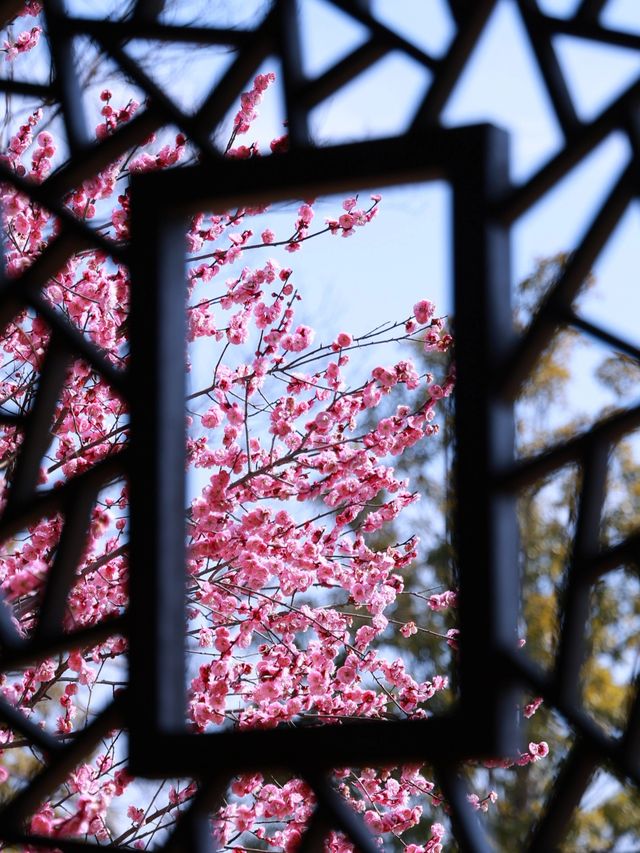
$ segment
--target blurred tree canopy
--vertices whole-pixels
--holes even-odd
[[[403,594],[398,597],[390,619],[415,622],[419,632],[407,638],[402,648],[410,672],[417,668],[425,676],[450,670],[453,690],[438,695],[439,707],[455,697],[455,672],[450,666],[452,650],[446,641],[446,632],[455,625],[455,611],[430,611],[428,596],[456,587],[455,559],[448,521],[451,517],[452,405],[440,428],[440,441],[417,444],[399,460],[398,469],[408,471],[424,497],[416,517],[437,520],[429,533],[421,562],[416,565]],[[559,608],[576,517],[579,470],[568,466],[522,493],[519,502],[521,572],[523,588],[521,624],[529,655],[546,669],[553,664],[560,627]],[[621,732],[633,697],[633,685],[639,670],[640,590],[636,566],[624,567],[604,576],[593,588],[587,658],[582,671],[584,707],[609,734]],[[468,772],[499,795],[484,817],[499,850],[523,849],[529,832],[544,807],[545,800],[572,741],[572,734],[560,716],[543,705],[527,722],[526,741],[548,741],[550,757],[510,772],[469,768]],[[587,340],[578,333],[566,328],[557,335],[528,381],[517,404],[517,446],[520,456],[530,456],[587,428],[595,418],[572,407],[569,392]],[[634,788],[619,786],[603,767],[584,798],[562,850],[568,852],[640,849],[640,799]],[[633,436],[617,445],[611,459],[607,500],[601,537],[603,545],[616,543],[640,527],[640,477],[638,473],[638,447]],[[602,392],[598,418],[620,408],[639,387],[640,365],[626,355],[598,350],[592,381]],[[545,293],[567,262],[566,254],[540,260],[530,276],[520,282],[515,291],[514,324],[521,330],[528,324]],[[403,531],[388,529],[376,543],[381,548],[401,539]],[[564,407],[564,419],[556,426],[549,413],[554,405]]]

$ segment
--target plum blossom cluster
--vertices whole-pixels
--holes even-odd
[[[431,376],[420,374],[408,358],[376,367],[357,385],[349,386],[346,375],[351,350],[359,347],[359,336],[341,331],[333,344],[315,344],[315,331],[295,318],[300,298],[293,271],[273,258],[246,267],[243,256],[250,248],[271,247],[274,239],[254,241],[250,210],[195,217],[190,227],[189,339],[208,338],[228,353],[216,360],[210,383],[191,394],[189,464],[205,474],[203,489],[188,506],[190,630],[204,659],[192,676],[188,714],[194,730],[205,731],[216,725],[273,726],[305,718],[331,724],[357,717],[427,716],[429,699],[447,688],[447,679],[435,673],[427,680],[415,680],[399,659],[391,662],[376,650],[374,641],[390,628],[384,613],[404,586],[406,572],[416,555],[417,539],[378,551],[366,539],[418,498],[386,461],[436,431],[437,400],[429,391]],[[120,398],[85,363],[78,361],[69,366],[52,427],[52,441],[39,474],[43,486],[75,475],[127,444],[127,413]],[[125,651],[124,639],[116,637],[93,648],[77,650],[2,679],[1,694],[33,719],[48,718],[60,738],[72,736],[87,722],[86,703]],[[99,252],[87,251],[67,262],[45,289],[48,300],[118,363],[126,363],[128,271]],[[70,631],[124,611],[127,603],[126,483],[116,483],[106,489],[93,510],[87,548],[68,602],[66,626]],[[108,814],[115,797],[132,797],[130,782],[115,744],[107,753],[75,770],[61,798],[43,803],[31,823],[33,831],[56,836],[88,835],[109,842]],[[258,776],[234,782],[235,800],[218,814],[215,831],[224,843],[245,833],[279,848],[293,849],[313,808],[313,799],[298,779],[279,787]],[[13,540],[0,565],[0,583],[18,629],[25,637],[34,630],[44,582],[62,531],[61,517],[43,519]],[[147,147],[119,160],[67,196],[69,210],[88,221],[109,211],[108,228],[118,240],[128,236],[128,194],[117,185],[131,171],[170,167],[181,158],[185,140],[178,135],[174,143]],[[26,412],[49,344],[50,330],[38,314],[15,317],[3,340],[2,398]],[[27,197],[6,186],[2,188],[10,274],[17,275],[31,264],[55,233],[55,221]],[[54,169],[57,145],[49,131],[36,132],[43,113],[37,110],[10,139],[4,162],[37,184]],[[377,832],[400,834],[420,821],[422,791],[389,778],[366,819]],[[194,786],[169,795],[165,805],[150,810],[130,802],[125,838],[139,846],[195,795]],[[133,101],[117,108],[105,89],[96,136],[102,139],[135,113]],[[313,204],[302,204],[292,230],[279,241],[290,247],[310,235]],[[424,345],[429,326],[412,317],[393,325],[392,334]],[[9,474],[18,455],[20,435],[5,427],[0,452]],[[416,399],[376,417],[377,409],[403,387]],[[18,746],[14,734],[4,732],[3,748]],[[361,804],[364,793],[355,781],[351,799]],[[370,223],[380,198],[357,224]],[[349,846],[337,835],[330,842],[336,851]],[[332,604],[319,603],[322,589],[331,594]],[[444,378],[444,394],[450,394],[454,378]],[[424,849],[437,849],[437,831]],[[374,775],[367,771],[370,799]],[[217,284],[224,267],[230,276]]]
[[[5,53],[5,61],[12,62],[22,54],[26,54],[36,47],[39,41],[42,30],[42,26],[36,25],[16,35],[12,33],[8,38],[4,40],[2,49]],[[26,0],[22,7],[18,12],[16,16],[16,20],[23,17],[35,17],[39,15],[41,11],[41,4],[35,0]]]
[[[2,50],[5,52],[5,61],[11,62],[21,55],[29,52],[37,46],[42,32],[42,27],[37,25],[21,32],[17,35],[12,35],[4,41]],[[24,17],[35,17],[39,15],[42,9],[41,4],[35,0],[26,0],[16,15],[16,19]]]
[[[188,337],[192,349],[208,343],[206,365],[193,358],[188,406],[188,464],[197,486],[185,510],[188,538],[188,632],[190,666],[187,723],[196,733],[222,726],[270,728],[285,724],[339,725],[343,720],[428,718],[433,697],[448,690],[448,678],[434,671],[418,679],[383,648],[428,627],[429,613],[456,608],[455,589],[431,594],[422,625],[389,621],[388,612],[405,589],[418,547],[417,537],[378,548],[372,536],[420,499],[408,480],[397,475],[393,462],[411,447],[438,434],[438,409],[454,389],[454,370],[436,380],[409,357],[391,350],[355,382],[349,366],[352,353],[365,343],[404,342],[409,354],[448,350],[453,342],[431,301],[421,299],[409,314],[371,334],[335,329],[325,343],[300,315],[302,296],[287,258],[309,239],[331,233],[351,236],[374,220],[381,198],[375,194],[367,204],[347,197],[341,211],[314,232],[315,201],[304,200],[286,234],[259,223],[264,206],[195,216],[188,227]],[[145,801],[126,769],[121,732],[113,732],[101,753],[74,770],[64,786],[32,815],[31,831],[60,838],[88,836],[101,843],[144,849],[155,836],[168,831],[198,790],[195,783],[163,787]],[[116,635],[93,647],[76,649],[0,677],[0,694],[26,716],[51,729],[61,740],[73,738],[91,719],[96,707],[124,688],[125,639]],[[121,451],[129,438],[126,406],[105,380],[80,359],[69,365],[51,427],[51,443],[41,464],[39,484],[52,486]],[[116,480],[103,489],[92,511],[87,544],[67,601],[64,629],[73,631],[127,610],[127,483]],[[128,269],[102,252],[87,249],[62,265],[44,292],[51,305],[100,347],[115,365],[127,365]],[[258,773],[238,776],[212,822],[218,844],[234,851],[256,846],[294,852],[315,806],[312,793],[301,779],[276,780]],[[390,770],[336,770],[336,785],[378,836],[398,838],[446,805],[442,794],[417,766]],[[171,138],[154,136],[69,193],[64,202],[77,218],[98,222],[102,233],[120,242],[129,238],[129,173],[173,167],[185,156],[186,139],[180,134]],[[62,532],[61,517],[45,517],[5,544],[0,562],[0,587],[18,632],[27,637],[35,630],[45,582]],[[23,311],[6,327],[2,341],[1,400],[14,411],[29,412],[51,337],[50,327],[37,313]],[[25,195],[6,185],[0,187],[9,275],[20,276],[56,235],[56,219]],[[58,145],[36,109],[7,141],[2,162],[22,177],[39,184],[57,167]],[[11,793],[39,763],[17,734],[0,730],[3,792]],[[263,74],[242,97],[228,147],[229,156],[258,156],[257,143],[242,152],[231,147],[236,135],[247,133],[274,74]],[[117,105],[111,90],[102,91],[96,137],[101,141],[132,118],[138,106],[133,100]],[[1,498],[4,502],[23,438],[13,426],[0,429]],[[443,825],[434,821],[408,853],[441,853],[445,836]],[[332,832],[326,846],[335,853],[353,849],[344,836]],[[529,744],[528,761],[542,759],[547,744]],[[114,833],[113,804],[121,797],[120,830]],[[275,155],[286,147],[286,136],[270,145]],[[27,765],[11,759],[28,751]],[[38,4],[30,3],[24,13],[38,14]]]
[[[264,93],[275,80],[275,74],[271,72],[264,74],[258,74],[254,79],[252,88],[248,91],[243,93],[240,98],[240,108],[234,119],[234,125],[233,129],[236,134],[244,134],[249,131],[253,122],[258,116],[257,106],[261,103]]]
[[[243,268],[216,304],[233,314],[221,328],[211,313],[208,334],[238,348],[251,340],[251,360],[216,365],[215,380],[202,394],[207,406],[194,419],[204,433],[190,440],[190,458],[194,467],[211,470],[208,482],[192,503],[189,516],[190,552],[189,569],[194,585],[193,620],[203,624],[197,634],[199,647],[211,649],[211,660],[201,664],[191,686],[190,717],[198,732],[229,721],[238,726],[268,727],[306,717],[330,722],[357,717],[427,716],[426,704],[448,681],[437,674],[427,681],[415,681],[399,659],[391,663],[375,649],[374,641],[390,626],[384,612],[404,588],[406,572],[416,555],[417,538],[379,551],[368,544],[367,537],[419,498],[385,461],[421,439],[435,434],[436,401],[429,395],[429,376],[420,376],[409,360],[373,369],[368,380],[349,388],[345,376],[350,349],[358,346],[358,336],[340,332],[335,345],[315,345],[311,327],[295,323],[294,305],[298,297],[291,269],[278,269],[272,259],[258,271]],[[391,416],[376,417],[377,408],[400,386],[415,393],[415,406],[399,405]],[[315,604],[322,590],[330,592],[334,603]],[[270,391],[284,385],[285,392],[276,397]],[[452,388],[451,378],[443,383],[448,394]],[[257,328],[251,338],[252,317]]]
[[[20,54],[26,53],[33,49],[38,43],[42,31],[40,27],[35,26],[29,30],[22,31],[14,40],[4,40],[3,49],[6,55],[4,60],[9,61],[15,59]]]
[[[377,205],[381,199],[380,194],[373,194],[371,198],[373,205],[366,210],[357,207],[358,203],[358,197],[348,198],[343,202],[343,208],[345,212],[336,219],[328,218],[326,224],[330,232],[335,235],[338,234],[344,237],[350,237],[356,233],[355,228],[368,224],[377,212]]]
[[[484,764],[487,768],[510,768],[514,766],[525,766],[528,764],[534,763],[546,757],[549,753],[549,747],[546,741],[530,742],[527,751],[520,754],[514,758],[510,758],[490,760],[485,761]]]

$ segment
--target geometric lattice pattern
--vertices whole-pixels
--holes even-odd
[[[515,690],[524,685],[545,698],[578,734],[527,850],[556,850],[594,770],[604,764],[639,786],[640,701],[637,697],[622,737],[607,737],[581,706],[579,683],[591,586],[605,573],[640,560],[640,534],[602,551],[599,534],[610,450],[615,442],[640,426],[640,406],[630,408],[534,458],[514,461],[513,406],[519,391],[559,329],[570,325],[640,362],[639,348],[579,317],[571,306],[593,265],[639,189],[640,79],[587,124],[580,120],[554,50],[553,37],[563,35],[639,50],[640,36],[608,29],[599,22],[607,0],[580,0],[570,18],[543,14],[536,0],[511,0],[524,24],[564,140],[563,148],[521,185],[510,186],[506,134],[489,127],[443,130],[440,117],[497,0],[446,0],[457,31],[445,56],[430,55],[380,22],[367,0],[330,0],[369,31],[367,41],[313,80],[305,76],[296,1],[275,0],[255,30],[161,24],[162,0],[139,0],[125,19],[86,19],[67,15],[61,0],[44,0],[52,67],[50,83],[0,79],[0,91],[40,98],[61,108],[70,153],[67,162],[36,187],[0,163],[0,178],[54,214],[60,229],[44,253],[20,277],[0,282],[0,317],[4,324],[25,308],[38,313],[53,329],[35,400],[28,413],[0,417],[25,433],[0,526],[4,538],[44,515],[61,512],[65,524],[33,637],[21,641],[1,607],[2,669],[8,671],[46,654],[95,642],[119,632],[131,642],[132,697],[119,697],[74,740],[57,741],[2,700],[0,721],[23,734],[50,762],[0,814],[0,834],[6,843],[45,846],[51,841],[22,834],[23,820],[112,727],[129,727],[133,770],[150,776],[193,775],[201,780],[200,793],[162,849],[206,850],[206,817],[234,771],[283,760],[310,781],[320,804],[301,849],[318,847],[329,828],[341,829],[362,849],[377,850],[365,826],[341,801],[323,774],[337,763],[429,759],[451,806],[453,828],[461,850],[491,850],[468,805],[455,767],[465,759],[496,755],[514,749],[517,731]],[[351,729],[233,733],[196,739],[176,731],[183,708],[180,683],[180,578],[159,556],[155,577],[148,577],[148,552],[166,519],[161,510],[136,505],[136,489],[155,487],[180,495],[180,428],[168,438],[149,433],[158,417],[171,418],[183,389],[176,383],[159,400],[158,352],[180,353],[182,329],[168,305],[159,304],[184,262],[180,242],[164,242],[184,212],[231,199],[304,197],[304,192],[442,178],[453,186],[458,380],[456,411],[456,535],[461,589],[461,698],[459,708],[442,719]],[[611,190],[527,330],[516,339],[510,316],[509,230],[614,129],[627,134],[634,155]],[[542,673],[516,645],[518,597],[516,498],[520,489],[572,461],[581,469],[578,521],[562,608],[561,637],[554,671]],[[90,246],[131,267],[134,279],[142,264],[159,267],[158,258],[141,257],[139,246],[163,241],[163,267],[146,278],[159,285],[155,328],[133,303],[131,375],[118,369],[43,297],[42,290],[68,258]],[[132,408],[132,446],[54,489],[36,490],[38,470],[66,368],[76,358],[85,359]],[[64,604],[83,550],[91,507],[100,488],[125,474],[132,482],[132,612],[75,633],[62,633]],[[398,137],[338,147],[315,148],[309,134],[309,112],[393,50],[407,55],[432,76],[407,132]],[[178,126],[198,151],[201,166],[139,180],[134,186],[134,233],[128,246],[113,242],[68,211],[65,194],[163,126]],[[211,137],[249,79],[269,55],[281,61],[291,152],[259,163],[223,163]],[[235,58],[193,114],[184,113],[124,49],[132,38],[228,46]],[[90,142],[71,46],[77,36],[89,37],[148,98],[145,109],[106,139]],[[153,210],[169,186],[176,210]],[[89,849],[92,845],[56,839],[59,850]],[[154,703],[153,725],[139,715],[143,701]],[[202,191],[202,181],[216,177],[218,194]],[[0,10],[4,23],[20,4],[7,2]],[[164,440],[175,450],[174,467],[166,464]],[[480,691],[487,697],[479,713],[471,700]],[[177,620],[166,624],[168,598]]]

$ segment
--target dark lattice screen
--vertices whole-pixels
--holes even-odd
[[[368,0],[330,0],[370,33],[362,45],[313,80],[303,74],[296,0],[275,0],[260,24],[251,30],[160,24],[163,0],[139,0],[124,20],[88,19],[66,15],[62,0],[44,0],[53,75],[48,84],[2,78],[0,91],[43,98],[61,107],[70,157],[40,186],[31,185],[0,164],[0,177],[55,214],[61,226],[57,236],[26,273],[0,284],[3,324],[25,307],[39,313],[54,330],[30,413],[1,419],[26,431],[0,525],[3,538],[55,509],[66,518],[62,538],[46,588],[38,629],[30,640],[21,641],[1,608],[2,667],[5,672],[39,657],[122,633],[130,642],[131,687],[74,739],[58,742],[2,700],[0,718],[48,757],[47,767],[0,812],[0,834],[7,843],[46,846],[51,842],[23,835],[23,820],[112,727],[125,725],[129,729],[132,771],[149,777],[196,776],[200,792],[162,849],[205,850],[208,816],[234,772],[280,765],[299,773],[314,787],[320,805],[301,845],[316,848],[330,827],[343,830],[362,849],[377,849],[365,826],[342,802],[325,774],[336,765],[428,760],[450,804],[452,824],[460,850],[491,850],[456,772],[460,762],[508,753],[517,747],[517,687],[533,689],[569,723],[577,738],[526,848],[532,851],[556,850],[596,767],[606,766],[639,785],[640,706],[636,700],[622,735],[608,736],[583,709],[579,684],[591,587],[605,573],[640,559],[638,534],[603,550],[599,534],[610,450],[620,438],[640,426],[640,407],[628,408],[535,457],[515,460],[513,407],[520,390],[560,327],[572,326],[638,361],[639,349],[573,313],[572,302],[613,231],[638,192],[640,81],[635,82],[588,123],[580,119],[555,54],[554,37],[567,35],[638,50],[640,35],[610,29],[600,22],[607,0],[581,0],[569,18],[546,15],[535,0],[509,0],[523,22],[565,143],[524,184],[510,184],[507,134],[490,126],[444,129],[440,117],[497,0],[447,0],[457,30],[445,56],[430,55],[382,23]],[[461,596],[460,700],[452,713],[427,720],[192,736],[182,729],[184,713],[183,595],[184,531],[166,495],[183,507],[183,407],[184,295],[179,285],[184,275],[183,221],[192,212],[247,202],[305,197],[309,194],[426,180],[447,180],[453,191],[453,255],[457,349],[455,532]],[[516,336],[511,320],[510,231],[529,210],[616,128],[627,135],[634,156],[609,192],[527,330]],[[579,511],[562,608],[561,635],[554,670],[545,674],[517,645],[518,587],[516,496],[528,485],[571,462],[580,467]],[[55,488],[35,491],[39,464],[49,440],[49,427],[67,365],[81,356],[130,404],[133,437],[127,450]],[[83,547],[91,507],[101,486],[126,473],[132,488],[131,605],[128,614],[74,634],[62,633],[64,605]],[[338,146],[314,146],[308,127],[309,112],[392,51],[404,53],[429,71],[432,80],[406,132],[396,137]],[[91,246],[130,267],[135,285],[131,324],[132,368],[119,371],[48,303],[41,290],[69,256]],[[165,125],[179,126],[200,153],[200,165],[133,179],[132,236],[126,247],[112,242],[67,211],[64,194]],[[223,162],[210,138],[250,78],[270,55],[280,58],[291,147],[288,153],[259,160]],[[229,46],[234,60],[193,115],[182,111],[123,48],[131,38]],[[90,141],[71,44],[79,36],[88,36],[148,98],[145,110],[106,139]],[[58,850],[89,849],[88,843],[55,840]],[[0,13],[8,21],[21,4],[4,1]],[[175,376],[160,366],[175,364]]]

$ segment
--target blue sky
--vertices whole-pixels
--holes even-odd
[[[339,329],[361,333],[386,320],[406,316],[419,298],[433,298],[442,314],[452,310],[448,190],[442,183],[384,190],[380,218],[348,240],[329,237],[310,242],[294,257],[281,253],[281,261],[295,266],[297,285],[306,293],[301,317],[319,329],[319,336],[327,340]],[[562,145],[562,138],[554,119],[513,0],[500,0],[489,24],[444,112],[444,121],[452,126],[489,121],[510,130],[514,180],[524,180]],[[613,134],[519,222],[513,232],[514,282],[530,273],[537,258],[573,249],[600,202],[629,159],[629,143],[622,134]],[[311,123],[317,140],[326,143],[401,132],[429,82],[426,72],[401,55],[391,54],[314,112]],[[594,269],[598,283],[581,301],[583,314],[640,344],[640,289],[638,285],[640,212],[636,201],[625,217]],[[556,46],[581,118],[590,120],[640,73],[640,56],[561,38]],[[315,75],[360,43],[365,33],[335,9],[317,0],[303,0],[307,73]],[[435,56],[444,52],[455,31],[442,0],[374,0],[374,12]],[[547,415],[556,425],[580,412],[593,414],[611,400],[587,378],[596,356],[584,348],[568,404]],[[247,24],[263,0],[239,0],[230,4],[216,0],[187,0],[166,17],[176,20],[202,13],[210,24]],[[186,100],[195,99],[224,68],[230,57],[218,49],[190,55],[190,75],[172,81]],[[603,23],[640,34],[640,0],[609,0]],[[276,90],[265,101],[254,134],[264,142],[282,133],[282,107]],[[97,16],[123,3],[112,0],[67,0],[73,9]],[[578,0],[539,0],[546,12],[570,15]],[[295,203],[269,217],[286,230],[295,216]],[[341,199],[319,201],[316,219],[334,215]],[[595,788],[596,800],[611,790],[601,785]],[[269,60],[262,70],[279,70]]]
[[[512,0],[501,1],[443,115],[450,126],[488,120],[511,131],[514,180],[522,180],[537,168],[563,144]],[[448,225],[439,221],[447,211],[446,190],[436,185],[385,192],[380,222],[347,243],[350,263],[340,249],[334,262],[321,247],[327,281],[335,280],[336,267],[346,265],[349,283],[336,284],[336,298],[363,320],[361,296],[355,294],[354,269],[367,283],[367,295],[377,302],[372,290],[386,289],[391,271],[409,300],[427,291],[448,309],[450,274],[443,249]],[[514,232],[514,278],[528,274],[536,257],[572,248],[610,184],[625,164],[630,149],[623,135],[613,135],[519,223]],[[400,129],[429,83],[427,75],[410,60],[393,53],[356,79],[352,85],[317,109],[311,119],[317,139],[326,142],[390,134]],[[564,38],[558,42],[558,51],[581,117],[590,119],[640,72],[640,56]],[[304,0],[308,73],[317,73],[362,41],[363,29],[320,0]],[[383,0],[374,5],[380,15],[423,46],[437,53],[445,49],[454,31],[444,3]],[[609,298],[594,303],[592,310],[605,321],[620,320],[627,335],[638,334],[627,306],[616,313],[613,303],[619,296],[624,273],[634,267],[632,256],[637,210],[627,217],[598,272],[603,284],[606,276]],[[613,1],[609,17],[611,24],[640,27],[640,5],[634,0]],[[281,111],[271,95],[256,126],[256,134],[267,137],[280,132]],[[544,0],[545,8],[559,13],[570,11],[576,0]],[[304,255],[317,271],[318,259],[310,246]],[[390,250],[383,246],[383,230],[395,245]],[[303,264],[302,252],[295,266]]]
[[[298,283],[305,291],[303,316],[332,335],[335,325],[360,334],[386,319],[407,315],[416,300],[427,296],[435,301],[441,314],[452,311],[448,189],[444,184],[433,184],[384,190],[379,219],[347,240],[329,237],[310,242],[293,258],[283,253],[281,261],[294,264]],[[563,144],[513,0],[500,0],[484,33],[446,107],[443,120],[450,126],[489,121],[510,130],[514,181],[525,179]],[[574,248],[599,203],[629,158],[629,141],[621,134],[612,134],[513,228],[514,282],[529,274],[538,258]],[[391,53],[314,111],[311,124],[317,141],[325,143],[392,134],[403,130],[429,83],[428,72],[400,53]],[[584,315],[639,343],[640,289],[637,285],[640,213],[635,201],[594,268],[598,284],[581,300]],[[588,121],[640,73],[640,56],[627,50],[604,48],[582,40],[559,38],[556,47],[580,116]],[[366,30],[324,0],[302,0],[305,65],[308,75],[318,74],[366,39]],[[386,23],[436,56],[445,52],[455,31],[444,0],[374,0],[374,12]],[[170,74],[171,63],[159,63],[150,69],[183,103],[196,102],[232,59],[223,48],[190,50],[188,73]],[[214,25],[251,25],[265,0],[180,0],[165,12],[166,21],[202,20]],[[277,84],[265,100],[254,134],[265,143],[282,132],[283,108]],[[602,22],[614,27],[640,33],[640,2],[636,0],[609,0]],[[602,394],[584,383],[594,354],[581,353],[581,377],[571,400],[573,410],[600,406]],[[96,17],[123,9],[126,0],[67,0],[69,9]],[[572,13],[578,0],[540,0],[545,11],[563,16]],[[316,222],[334,214],[341,200],[320,200]],[[295,204],[272,216],[285,232],[294,217]],[[128,46],[133,55],[150,55],[148,42]],[[263,70],[278,70],[277,62],[266,60]]]
[[[451,310],[447,188],[435,184],[385,191],[379,220],[349,240],[318,241],[294,257],[299,280],[309,281],[308,309],[319,319],[331,300],[330,318],[340,315],[359,332],[391,313],[390,292],[401,314],[418,298],[429,295],[445,312]],[[563,144],[513,0],[501,0],[446,108],[443,120],[452,126],[488,120],[511,131],[513,175],[519,181],[532,173]],[[528,274],[537,258],[573,248],[596,207],[630,155],[626,137],[613,134],[514,228],[514,281]],[[429,83],[428,72],[400,53],[391,53],[314,111],[311,124],[318,142],[331,142],[391,134],[402,130]],[[636,202],[594,270],[600,282],[584,301],[584,313],[640,342],[636,319],[640,306],[639,290],[632,277],[637,266],[639,211]],[[640,54],[604,47],[582,40],[562,38],[555,44],[580,116],[588,121],[640,73]],[[313,77],[366,39],[366,29],[323,0],[302,0],[305,70]],[[455,31],[445,0],[374,0],[373,11],[387,24],[435,56],[445,52]],[[202,20],[214,25],[250,25],[265,6],[264,0],[187,0],[169,6],[164,18],[171,21]],[[166,79],[166,86],[186,101],[195,100],[224,69],[231,58],[220,48],[190,52],[189,74]],[[640,33],[640,2],[636,0],[609,0],[602,21],[612,27]],[[283,110],[278,92],[269,93],[254,132],[265,143],[282,132]],[[123,7],[125,0],[67,0],[70,9],[96,17]],[[578,0],[539,0],[544,11],[561,16],[571,14]],[[321,203],[318,217],[332,214],[335,203]],[[277,70],[277,63],[268,60],[263,69]]]
[[[361,333],[385,320],[406,316],[417,299],[427,297],[436,301],[440,313],[451,311],[450,281],[449,192],[442,183],[384,190],[380,218],[350,239],[328,237],[309,242],[299,254],[280,257],[295,266],[297,284],[306,292],[302,315],[327,339],[340,329]],[[501,0],[491,21],[444,113],[445,122],[453,126],[488,120],[511,131],[514,180],[526,178],[563,144],[512,0]],[[626,137],[614,133],[520,222],[514,231],[514,282],[530,272],[537,258],[574,248],[591,216],[630,156]],[[430,81],[424,71],[400,55],[388,56],[313,114],[313,129],[319,141],[331,142],[399,132]],[[599,284],[583,300],[583,313],[640,344],[638,268],[640,212],[635,202],[594,269]],[[580,116],[589,120],[640,72],[640,57],[564,39],[557,45]],[[442,0],[376,0],[373,10],[390,24],[435,55],[445,50],[455,30]],[[305,39],[309,74],[318,73],[362,40],[363,30],[318,0],[301,0],[305,9]],[[224,69],[228,56],[216,50],[191,56],[190,75],[176,82],[188,98]],[[585,351],[567,414],[599,408],[603,401],[585,376],[594,358]],[[640,0],[610,0],[603,22],[640,34]],[[210,24],[224,24],[230,12],[243,24],[261,4],[261,0],[211,1],[206,4]],[[281,133],[282,110],[276,93],[266,100],[255,131],[265,142]],[[98,16],[123,4],[112,0],[67,0],[73,10]],[[577,0],[539,0],[545,10],[562,15],[574,10]],[[317,217],[333,216],[339,206],[339,198],[318,203]],[[271,217],[285,228],[294,218],[295,204]],[[179,14],[190,17],[198,1],[180,2]]]
[[[334,238],[328,249],[325,239],[310,243],[294,258],[298,282],[306,286],[305,305],[317,324],[340,317],[353,331],[362,332],[387,318],[403,315],[419,297],[432,297],[443,314],[452,309],[447,187],[437,184],[383,190],[380,219],[347,241]],[[489,121],[510,130],[514,181],[526,179],[564,144],[513,0],[501,0],[444,112],[444,122],[452,126]],[[626,136],[619,133],[609,137],[517,223],[513,231],[514,283],[531,272],[536,259],[573,248],[631,154]],[[314,112],[311,121],[317,140],[324,143],[393,134],[403,127],[429,82],[425,71],[403,56],[391,54]],[[582,314],[635,342],[640,342],[638,268],[640,211],[635,201],[595,266],[597,284],[581,299]],[[555,45],[580,117],[589,121],[640,74],[640,56],[629,51],[607,48],[580,40],[560,38]],[[319,73],[363,40],[363,29],[321,0],[304,0],[307,73]],[[375,11],[391,25],[435,54],[444,51],[455,30],[440,0],[377,1]],[[556,414],[558,424],[578,411],[591,414],[613,400],[587,378],[600,350],[581,347],[568,409],[563,405]],[[612,0],[602,21],[614,27],[640,32],[640,4],[635,0]],[[281,111],[267,100],[255,131],[267,137],[279,133]],[[543,0],[545,11],[561,15],[571,13],[576,0]],[[317,213],[331,215],[337,201],[323,202]]]

